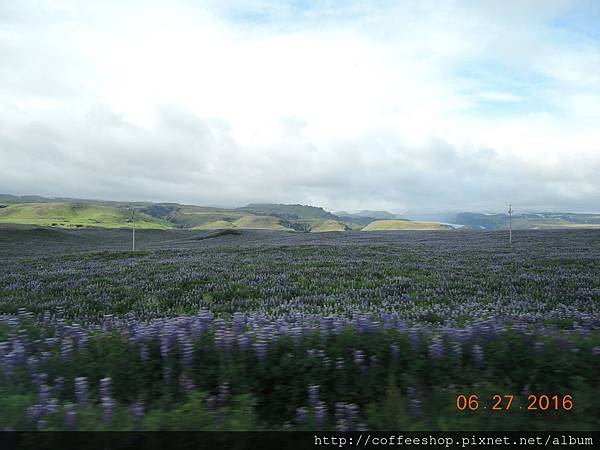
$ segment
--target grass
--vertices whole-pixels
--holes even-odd
[[[280,223],[278,218],[270,216],[245,216],[233,222],[236,228],[257,229],[263,229],[285,231],[293,231],[293,230],[282,225]]]
[[[27,224],[43,226],[68,227],[87,227],[120,228],[131,226],[131,213],[125,207],[107,206],[88,203],[54,202],[46,203],[27,203],[10,205],[0,210],[0,223],[21,224]],[[155,218],[139,211],[136,215],[136,228],[143,228],[168,229],[174,226],[167,221]]]
[[[235,227],[233,223],[229,221],[223,220],[216,220],[218,221],[210,222],[206,223],[196,227],[193,229],[206,230],[230,229],[235,228]]]
[[[179,207],[172,213],[167,216],[168,220],[181,227],[186,228],[215,229],[211,224],[215,222],[232,222],[248,214],[242,213],[232,210],[184,205]]]
[[[223,219],[205,223],[199,226],[195,227],[195,229],[207,230],[226,229],[260,229],[276,231],[293,231],[293,230],[284,226],[280,223],[278,218],[270,216],[261,216],[245,215],[235,220],[229,219]]]
[[[416,222],[405,220],[378,220],[371,223],[362,229],[362,231],[384,231],[407,230],[422,230],[441,231],[448,230],[451,228],[447,225],[428,222]]]
[[[310,230],[312,232],[322,232],[341,231],[345,231],[349,228],[341,222],[336,220],[326,220],[324,221],[318,222],[313,225]]]

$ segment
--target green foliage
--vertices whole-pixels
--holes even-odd
[[[14,204],[0,210],[0,223],[21,224],[30,224],[44,226],[71,227],[90,227],[113,228],[131,227],[131,212],[125,207],[104,205],[85,202],[80,203],[74,202],[47,202],[43,203],[30,203]],[[141,212],[137,212],[135,220],[137,228],[150,228],[165,229],[173,226],[169,223]]]
[[[478,340],[487,356],[484,367],[477,367],[467,347],[461,360],[449,351],[449,341],[441,358],[432,358],[429,352],[430,339],[421,335],[421,344],[413,348],[407,335],[391,330],[363,334],[349,327],[336,336],[313,333],[294,343],[291,338],[279,338],[263,360],[254,354],[234,348],[225,352],[216,348],[212,333],[204,335],[194,344],[194,366],[186,369],[177,357],[162,358],[158,341],[148,341],[149,359],[140,360],[138,345],[133,345],[119,332],[97,332],[84,347],[76,348],[72,356],[65,360],[57,350],[43,367],[49,381],[64,377],[65,387],[53,393],[59,408],[45,418],[44,429],[66,430],[65,405],[75,403],[73,378],[84,376],[89,380],[89,406],[77,409],[77,430],[200,430],[315,429],[315,409],[309,405],[308,387],[317,383],[319,400],[327,406],[326,429],[336,429],[333,413],[337,402],[356,404],[361,412],[359,419],[371,430],[492,430],[497,429],[544,430],[562,428],[585,430],[599,426],[600,406],[594,400],[600,393],[597,376],[600,371],[600,360],[591,350],[600,344],[600,336],[596,333],[576,343],[577,353],[561,344],[560,338],[546,338],[543,355],[532,354],[527,334],[509,332],[500,340]],[[39,426],[26,412],[37,402],[37,390],[26,370],[17,370],[10,379],[0,375],[0,428],[33,429]],[[573,395],[575,406],[572,411],[526,411],[528,393]],[[99,379],[110,376],[115,405],[108,420],[104,415],[99,392]],[[457,411],[456,396],[477,394],[481,405],[478,411]],[[512,411],[491,412],[494,394],[515,396]],[[37,328],[25,321],[20,326],[32,340],[52,336],[51,330]],[[131,412],[130,406],[142,398],[147,410],[143,422],[137,422]],[[231,387],[231,393],[223,402],[214,400],[225,380]],[[178,381],[184,372],[196,388],[187,395]],[[307,406],[310,418],[305,424],[295,422],[296,410]],[[353,353],[359,348],[365,354],[364,362],[356,363]],[[399,349],[395,357],[388,352],[392,343]],[[165,383],[165,368],[170,371],[170,382]]]

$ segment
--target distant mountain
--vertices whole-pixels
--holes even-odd
[[[544,212],[542,213],[525,213],[513,214],[512,221],[513,229],[540,229],[563,228],[600,228],[600,214],[560,213],[552,213]],[[489,230],[504,229],[508,229],[509,225],[509,218],[508,214],[488,213],[478,213],[464,212],[456,215],[453,222],[472,229],[484,229]]]
[[[329,219],[334,220],[338,217],[320,207],[296,204],[291,205],[281,204],[250,204],[235,210],[248,212],[259,215],[268,215],[282,218],[288,220],[324,219]]]
[[[343,231],[348,229],[361,228],[360,224],[337,221],[337,217],[319,207],[300,205],[285,205],[255,204],[235,209],[207,207],[172,203],[122,202],[91,200],[59,199],[31,196],[20,197],[9,195],[0,196],[0,224],[26,224],[53,227],[77,228],[86,227],[119,228],[132,227],[132,216],[131,207],[135,209],[135,225],[139,228],[182,228],[207,230],[220,229],[266,229],[276,231],[295,231],[299,232],[320,231]]]
[[[376,219],[380,219],[387,220],[396,219],[397,217],[396,215],[387,211],[386,211],[363,210],[357,213],[348,214],[348,216],[355,217],[371,218]]]
[[[342,211],[334,213],[337,216],[342,220],[348,222],[356,223],[362,225],[367,225],[372,222],[376,220],[392,220],[398,218],[395,214],[385,211],[362,210],[362,211],[355,213],[349,213],[345,211]]]
[[[9,201],[22,203],[29,202],[45,202],[52,200],[41,196],[33,195],[16,196],[9,194],[0,194],[0,201]]]
[[[0,224],[22,224],[53,227],[93,227],[112,228],[131,227],[132,208],[135,209],[135,223],[137,228],[179,228],[211,230],[226,229],[266,229],[276,231],[315,232],[361,230],[368,231],[399,230],[440,230],[454,227],[448,224],[461,224],[466,229],[484,229],[489,230],[504,229],[508,227],[508,214],[462,212],[449,216],[445,224],[437,220],[421,218],[417,220],[402,219],[386,211],[363,210],[357,213],[340,212],[334,215],[320,207],[296,204],[252,204],[239,208],[220,208],[172,203],[126,202],[60,198],[48,198],[34,195],[20,196],[0,193]],[[521,213],[513,215],[513,229],[578,228],[600,228],[600,214],[556,213]]]

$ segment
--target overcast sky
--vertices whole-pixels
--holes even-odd
[[[129,200],[171,201],[216,206],[239,206],[251,202],[311,203],[332,210],[385,209],[395,212],[410,210],[503,210],[510,201],[516,209],[600,211],[600,1],[539,0],[457,1],[248,1],[0,0],[0,193]]]

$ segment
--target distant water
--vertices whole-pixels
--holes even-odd
[[[457,224],[445,222],[432,221],[428,221],[428,222],[433,223],[447,225],[453,228],[457,229],[461,228],[465,226],[464,224]]]

